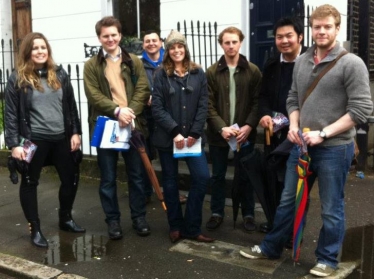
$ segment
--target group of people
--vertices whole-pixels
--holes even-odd
[[[305,92],[322,70],[344,50],[335,40],[340,28],[340,14],[332,5],[321,5],[313,11],[310,20],[314,45],[307,50],[302,45],[304,25],[296,18],[282,18],[274,26],[275,43],[279,54],[269,59],[262,71],[239,52],[245,35],[237,27],[227,27],[219,34],[218,41],[224,52],[221,58],[205,71],[191,59],[186,39],[180,32],[173,31],[166,37],[163,50],[161,37],[154,31],[147,32],[143,39],[143,52],[141,60],[121,47],[121,24],[115,17],[105,17],[96,23],[95,30],[102,47],[97,55],[86,61],[84,69],[84,86],[89,106],[89,125],[92,133],[98,116],[107,116],[118,120],[120,127],[133,125],[148,139],[147,150],[151,160],[156,150],[162,169],[162,183],[169,227],[169,237],[172,244],[183,238],[212,243],[214,239],[202,233],[202,207],[208,184],[211,184],[211,215],[205,227],[210,231],[218,229],[224,220],[226,182],[230,139],[236,138],[237,148],[234,152],[235,181],[244,191],[240,197],[244,231],[251,232],[256,230],[253,187],[240,161],[254,150],[257,125],[268,129],[276,112],[289,118],[290,124],[272,136],[272,150],[286,139],[295,144],[278,179],[280,200],[273,223],[264,224],[262,230],[268,233],[261,244],[239,252],[242,256],[252,259],[279,258],[286,242],[291,240],[298,174],[295,168],[298,158],[298,148],[305,140],[311,158],[309,186],[318,178],[323,222],[316,251],[317,265],[309,272],[318,276],[328,276],[336,269],[338,253],[344,237],[344,185],[353,154],[354,126],[365,122],[372,109],[368,72],[363,62],[353,54],[347,54],[320,80],[310,96],[305,96]],[[6,143],[15,159],[24,160],[23,139],[29,139],[38,146],[36,153],[22,176],[20,194],[22,208],[31,230],[31,241],[36,246],[47,247],[48,243],[40,229],[37,201],[37,187],[42,167],[49,162],[55,166],[61,180],[59,222],[60,229],[79,233],[86,231],[73,220],[71,213],[78,185],[79,169],[76,153],[79,149],[81,129],[72,87],[65,71],[54,64],[51,48],[46,38],[41,33],[29,33],[22,42],[16,70],[8,81],[5,98]],[[152,186],[146,175],[140,156],[135,148],[130,146],[129,150],[121,151],[97,147],[97,160],[101,175],[99,193],[110,239],[117,240],[123,237],[116,186],[118,154],[124,158],[128,180],[130,213],[134,230],[141,236],[149,235],[151,230],[146,220],[146,204],[152,194]],[[184,157],[192,177],[184,213],[178,187],[178,160],[172,150],[205,143],[209,144],[209,153],[212,164],[212,176],[210,177],[206,155]],[[299,133],[303,128],[310,128],[309,132]]]

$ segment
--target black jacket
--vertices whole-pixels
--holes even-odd
[[[285,104],[288,94],[288,90],[286,94],[279,94],[280,90],[281,82],[281,71],[280,52],[276,55],[268,59],[264,67],[262,79],[262,84],[259,96],[259,108],[258,113],[259,119],[266,115],[272,116],[273,112],[280,112],[287,116],[288,116]],[[291,71],[290,83],[284,86],[290,89],[292,84],[292,73]],[[301,52],[301,54],[305,52],[307,48],[303,46]]]
[[[13,72],[8,81],[5,92],[5,141],[8,148],[10,149],[19,145],[22,138],[30,139],[31,135],[30,115],[31,97],[32,99],[33,90],[30,86],[19,88],[17,84],[17,73]],[[66,140],[68,140],[70,147],[70,139],[73,134],[77,134],[81,135],[81,126],[75,100],[74,96],[74,92],[68,76],[65,70],[61,66],[56,68],[57,77],[61,84],[63,93],[62,102],[64,122]]]
[[[179,77],[174,74],[168,78],[164,69],[160,68],[155,75],[152,102],[152,113],[155,123],[153,141],[154,147],[165,150],[172,150],[173,144],[173,138],[180,133],[186,138],[189,136],[196,138],[202,137],[204,143],[204,127],[207,115],[208,105],[208,98],[207,83],[205,75],[201,68],[197,68],[190,70],[189,74],[183,77]],[[186,91],[187,87],[192,89],[192,92]]]
[[[276,55],[268,59],[264,67],[262,79],[262,84],[259,96],[259,104],[258,117],[259,121],[263,116],[268,115],[272,117],[275,112],[279,112],[283,114],[288,118],[288,115],[286,107],[286,102],[290,88],[291,90],[292,80],[292,75],[294,64],[295,63],[283,65],[288,68],[287,76],[282,78],[281,74],[282,64],[280,61],[280,52]],[[278,135],[274,136],[271,141],[272,143],[271,150],[273,149],[286,139],[288,131],[288,129],[283,128]],[[301,54],[305,52],[307,48],[303,46],[301,52]]]

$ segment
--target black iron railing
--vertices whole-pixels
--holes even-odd
[[[215,21],[212,25],[210,22],[201,24],[198,20],[195,26],[192,20],[189,28],[185,20],[183,23],[183,30],[181,30],[181,24],[179,21],[177,24],[177,30],[183,34],[186,38],[188,42],[189,49],[191,53],[191,59],[203,66],[205,70],[210,66],[215,63],[218,59],[218,43],[217,24]]]

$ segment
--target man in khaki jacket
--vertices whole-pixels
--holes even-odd
[[[102,47],[98,54],[86,62],[84,69],[84,85],[89,107],[89,121],[91,134],[94,129],[97,117],[101,115],[117,119],[122,127],[135,123],[135,128],[146,134],[145,120],[141,115],[144,107],[150,96],[147,77],[141,61],[135,55],[127,53],[119,44],[121,40],[121,24],[116,18],[108,16],[101,19],[95,26],[97,35]],[[101,174],[100,188],[99,192],[102,205],[105,215],[110,239],[121,239],[123,235],[120,223],[120,214],[118,202],[116,179],[117,174],[118,150],[97,148],[97,159]],[[120,152],[125,162],[128,179],[129,195],[132,224],[138,235],[145,236],[150,235],[150,228],[145,219],[146,210],[145,205],[144,183],[145,171],[140,156],[135,148],[131,147],[128,151]]]

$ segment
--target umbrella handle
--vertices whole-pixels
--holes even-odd
[[[166,210],[167,212],[167,208],[166,205],[164,201],[161,201],[161,204],[165,212]]]
[[[273,123],[272,120],[269,124],[269,128],[268,126],[269,131],[269,135],[272,136],[273,136]]]
[[[268,128],[265,129],[266,141],[266,145],[270,145],[270,132]]]
[[[266,141],[266,145],[270,145],[271,142],[270,137],[274,136],[273,135],[273,123],[272,121],[268,124],[270,125],[266,128],[265,129]]]

